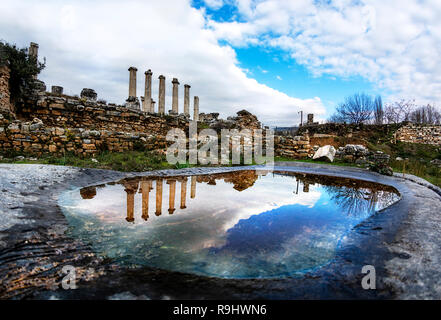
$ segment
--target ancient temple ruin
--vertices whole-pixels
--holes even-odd
[[[129,74],[129,95],[124,106],[131,109],[140,110],[147,113],[156,113],[162,115],[166,114],[166,104],[165,100],[166,94],[166,88],[165,84],[166,78],[164,75],[159,75],[158,80],[159,80],[158,101],[158,109],[155,111],[155,102],[152,98],[152,72],[149,68],[145,73],[145,83],[144,96],[140,96],[141,104],[136,94],[136,76],[137,68],[133,67],[128,68]],[[190,90],[191,86],[188,84],[184,84],[184,95],[183,112],[179,113],[179,87],[180,83],[177,78],[172,78],[172,99],[171,108],[167,113],[171,115],[182,115],[190,119]],[[199,97],[195,95],[193,106],[193,121],[199,121]]]

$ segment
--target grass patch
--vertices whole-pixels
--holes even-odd
[[[92,168],[105,169],[128,172],[136,172],[165,169],[188,167],[191,166],[187,164],[181,165],[172,165],[167,162],[165,156],[148,151],[129,151],[121,153],[105,151],[96,155],[95,158],[82,158],[69,153],[67,153],[63,156],[44,155],[34,161],[28,159],[24,160],[3,159],[1,162],[6,163],[18,163],[45,164],[69,166],[88,168]]]
[[[127,172],[138,172],[163,169],[178,169],[196,167],[200,165],[192,165],[188,163],[172,165],[167,162],[165,156],[149,151],[135,151],[121,153],[104,151],[96,155],[95,158],[98,162],[94,162],[91,158],[83,158],[67,153],[63,156],[44,155],[34,161],[28,159],[22,160],[13,160],[18,156],[30,156],[20,153],[12,152],[1,154],[4,158],[0,161],[2,163],[18,163],[45,164],[69,166],[88,168],[106,169]],[[431,160],[437,159],[441,159],[441,147],[430,145],[399,142],[396,144],[387,143],[376,145],[369,143],[368,147],[372,150],[380,150],[391,155],[390,165],[395,172],[401,172],[415,175],[424,179],[437,186],[441,187],[441,168],[430,163]],[[304,159],[293,159],[285,157],[275,157],[275,161],[288,161],[325,164],[350,167],[360,167],[359,165],[338,160],[332,163],[313,160],[308,158]],[[399,161],[395,160],[397,156],[407,160]],[[234,166],[231,163],[223,166]]]

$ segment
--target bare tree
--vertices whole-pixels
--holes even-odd
[[[433,106],[429,104],[428,105],[419,107],[412,112],[411,111],[410,117],[410,121],[417,123],[426,124],[440,124],[441,120],[441,113]]]
[[[344,102],[337,106],[335,114],[332,115],[329,120],[331,122],[338,122],[353,123],[357,124],[364,123],[368,122],[372,117],[372,115],[375,109],[375,103],[371,96],[361,93],[363,94],[355,94],[346,98]]]
[[[374,104],[375,104],[374,115],[374,123],[377,124],[383,124],[384,118],[384,113],[382,100],[381,96],[378,95],[375,99]]]
[[[415,105],[414,100],[402,100],[386,105],[385,110],[385,120],[389,123],[399,123],[403,121],[410,121],[410,115],[415,109]]]

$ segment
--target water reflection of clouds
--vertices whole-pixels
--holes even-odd
[[[134,199],[134,207],[136,228],[156,228],[167,225],[195,223],[204,228],[204,224],[208,223],[212,226],[208,229],[209,233],[204,233],[205,239],[197,238],[197,243],[191,244],[187,243],[186,250],[196,250],[210,246],[222,246],[225,242],[225,233],[232,228],[241,220],[246,220],[255,215],[276,209],[283,206],[296,204],[311,208],[321,198],[321,191],[317,188],[310,189],[308,193],[294,194],[296,183],[296,179],[279,176],[266,175],[259,177],[251,187],[240,192],[232,188],[231,184],[221,180],[217,180],[215,185],[210,185],[206,183],[198,183],[196,199],[187,199],[186,209],[177,209],[173,215],[164,215],[156,218],[152,213],[155,211],[154,206],[150,208],[150,219],[146,222],[140,219],[141,215],[141,193],[136,193]],[[70,209],[74,211],[93,215],[104,223],[125,224],[124,220],[126,213],[126,195],[123,185],[115,184],[97,190],[96,195],[91,199],[84,200],[76,194],[75,204]],[[167,212],[169,195],[169,188],[163,188],[162,198],[166,200],[162,202],[162,212]],[[154,203],[155,193],[150,191],[149,198],[149,203]],[[287,183],[287,179],[292,179],[292,183]]]
[[[370,184],[357,186],[352,183],[347,188],[332,179],[328,186],[320,179],[303,176],[269,174],[257,176],[254,171],[245,171],[238,174],[227,174],[208,176],[190,177],[186,180],[178,177],[155,179],[149,181],[141,180],[124,181],[97,189],[91,188],[64,196],[60,204],[77,225],[84,225],[83,236],[93,238],[99,248],[110,257],[124,257],[133,263],[132,259],[143,264],[142,259],[147,259],[149,264],[178,271],[191,272],[195,267],[200,273],[230,277],[239,274],[243,276],[254,274],[252,263],[264,270],[261,274],[282,274],[291,268],[299,270],[305,267],[312,267],[332,257],[336,245],[347,229],[373,212],[397,200],[397,196],[392,192],[383,190]]]

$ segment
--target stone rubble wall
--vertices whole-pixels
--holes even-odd
[[[135,149],[141,147],[147,150],[163,150],[168,146],[164,136],[152,135],[136,132],[123,132],[107,130],[92,130],[81,128],[77,128],[55,127],[47,126],[40,120],[36,118],[32,121],[27,122],[18,120],[9,120],[5,118],[0,114],[0,152],[7,154],[9,152],[32,154],[38,157],[44,154],[62,155],[66,152],[70,152],[77,155],[86,157],[91,156],[105,150],[118,152],[122,152]]]
[[[325,124],[311,125],[306,125],[299,127],[297,134],[299,135],[301,134],[308,133],[312,136],[313,135],[321,135],[319,134],[334,135],[344,137],[369,136],[373,134],[377,134],[383,136],[387,136],[395,132],[398,128],[402,126],[401,124],[383,124],[379,125],[373,124],[356,124],[334,123],[323,123]]]
[[[110,131],[132,133],[141,133],[151,135],[166,135],[168,131],[171,127],[178,127],[185,130],[189,124],[189,120],[182,116],[161,116],[157,114],[148,114],[139,110],[135,110],[113,104],[108,104],[103,101],[91,99],[61,95],[55,95],[48,93],[40,93],[36,100],[27,100],[17,115],[18,118],[24,120],[31,120],[37,118],[43,122],[45,126],[51,127],[84,128],[89,130]]]
[[[275,156],[279,156],[297,159],[302,158],[313,157],[314,151],[310,144],[309,134],[303,134],[305,135],[292,137],[288,136],[281,136],[279,135],[275,136],[274,140]]]
[[[0,112],[9,113],[13,111],[11,102],[10,101],[9,79],[10,77],[10,70],[8,66],[0,62]]]
[[[190,118],[183,115],[162,115],[149,113],[97,100],[96,94],[78,97],[63,95],[61,90],[56,90],[59,94],[46,92],[39,89],[29,95],[17,113],[12,116],[0,113],[0,152],[6,154],[11,151],[18,153],[28,153],[37,156],[48,153],[59,155],[70,152],[80,156],[92,156],[102,151],[122,152],[135,149],[157,151],[161,153],[165,153],[167,146],[173,142],[166,142],[166,135],[171,128],[179,128],[187,134],[190,123]],[[216,122],[208,121],[200,129],[205,127],[220,126],[219,128],[250,129],[260,128],[260,124],[255,116],[246,111],[240,111],[237,116],[227,121],[218,118]]]
[[[404,142],[413,143],[417,143],[437,145],[441,145],[441,125],[426,125],[410,123],[398,129],[395,135],[396,140]]]

